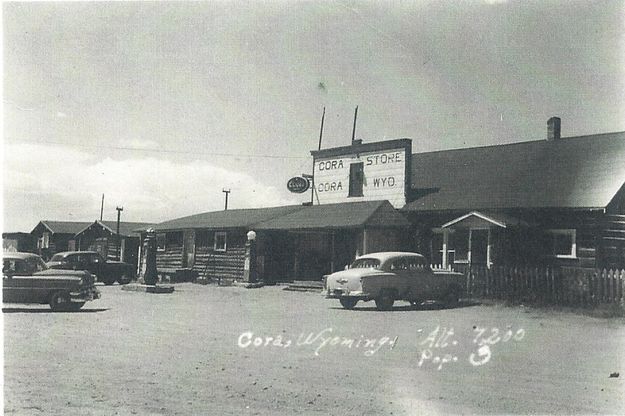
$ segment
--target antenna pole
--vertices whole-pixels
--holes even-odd
[[[355,135],[357,118],[358,110],[358,106],[356,106],[354,115],[354,119],[352,137],[352,145],[355,139]]]
[[[321,121],[320,132],[319,137],[318,150],[321,150],[322,137],[324,125],[324,123],[325,113],[326,109],[324,105],[323,112]]]
[[[100,221],[104,220],[103,219],[103,215],[104,201],[104,194],[102,194],[101,205]]]
[[[228,198],[229,194],[231,191],[230,189],[226,190],[224,187],[222,190],[223,193],[225,193],[225,206],[224,210],[227,210],[228,208]]]

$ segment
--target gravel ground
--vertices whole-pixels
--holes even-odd
[[[547,312],[528,308],[475,305],[448,310],[431,308],[412,309],[400,303],[390,312],[377,312],[371,302],[350,311],[341,309],[338,301],[327,300],[317,293],[286,292],[277,287],[250,289],[180,284],[171,296],[122,291],[119,286],[101,287],[102,299],[89,303],[79,313],[51,313],[46,306],[4,305],[4,410],[7,415],[113,415],[147,414],[164,415],[352,415],[523,414],[625,414],[624,381],[625,322],[621,319],[600,319],[560,312]],[[609,377],[616,371],[621,377]]]

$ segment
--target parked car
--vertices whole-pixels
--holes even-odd
[[[96,251],[69,251],[56,253],[47,264],[49,268],[55,269],[78,270],[86,270],[97,276],[98,281],[102,282],[106,285],[112,285],[116,280],[121,284],[126,284],[133,280],[134,276],[134,267],[130,264],[119,261],[108,261]]]
[[[35,254],[14,252],[14,253],[3,253],[3,285],[2,290],[4,303],[26,303],[49,304],[53,311],[77,311],[87,302],[99,298],[101,293],[94,287],[95,277],[87,271],[76,271],[56,270],[48,268],[40,256]]]
[[[451,308],[457,305],[462,289],[462,273],[443,271],[433,271],[428,264],[425,257],[417,253],[401,252],[380,252],[361,256],[355,260],[347,270],[336,272],[324,277],[324,287],[327,298],[339,299],[342,306],[347,309],[353,309],[358,301],[367,301],[374,300],[378,310],[390,310],[396,300],[408,301],[415,305],[427,300],[437,300],[442,301]]]

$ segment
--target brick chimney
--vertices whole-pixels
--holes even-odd
[[[561,119],[558,117],[552,117],[548,120],[547,124],[548,128],[547,140],[549,141],[556,140],[560,139],[561,135]]]

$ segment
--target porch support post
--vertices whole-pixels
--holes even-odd
[[[443,230],[443,237],[442,258],[442,265],[443,269],[447,269],[448,267],[448,247],[449,231],[446,227]]]
[[[491,255],[492,243],[492,239],[491,228],[488,229],[487,248],[487,259],[486,264],[488,269],[489,268],[490,270],[491,264]]]
[[[367,232],[365,227],[363,227],[363,251],[362,255],[366,254],[368,253],[367,246]]]
[[[331,233],[331,272],[334,273],[335,269],[335,256],[336,258],[335,251],[335,232],[334,229]]]
[[[469,266],[471,265],[471,255],[472,243],[471,245],[472,239],[472,231],[473,230],[469,229],[469,233],[468,250],[468,255],[467,255]]]

